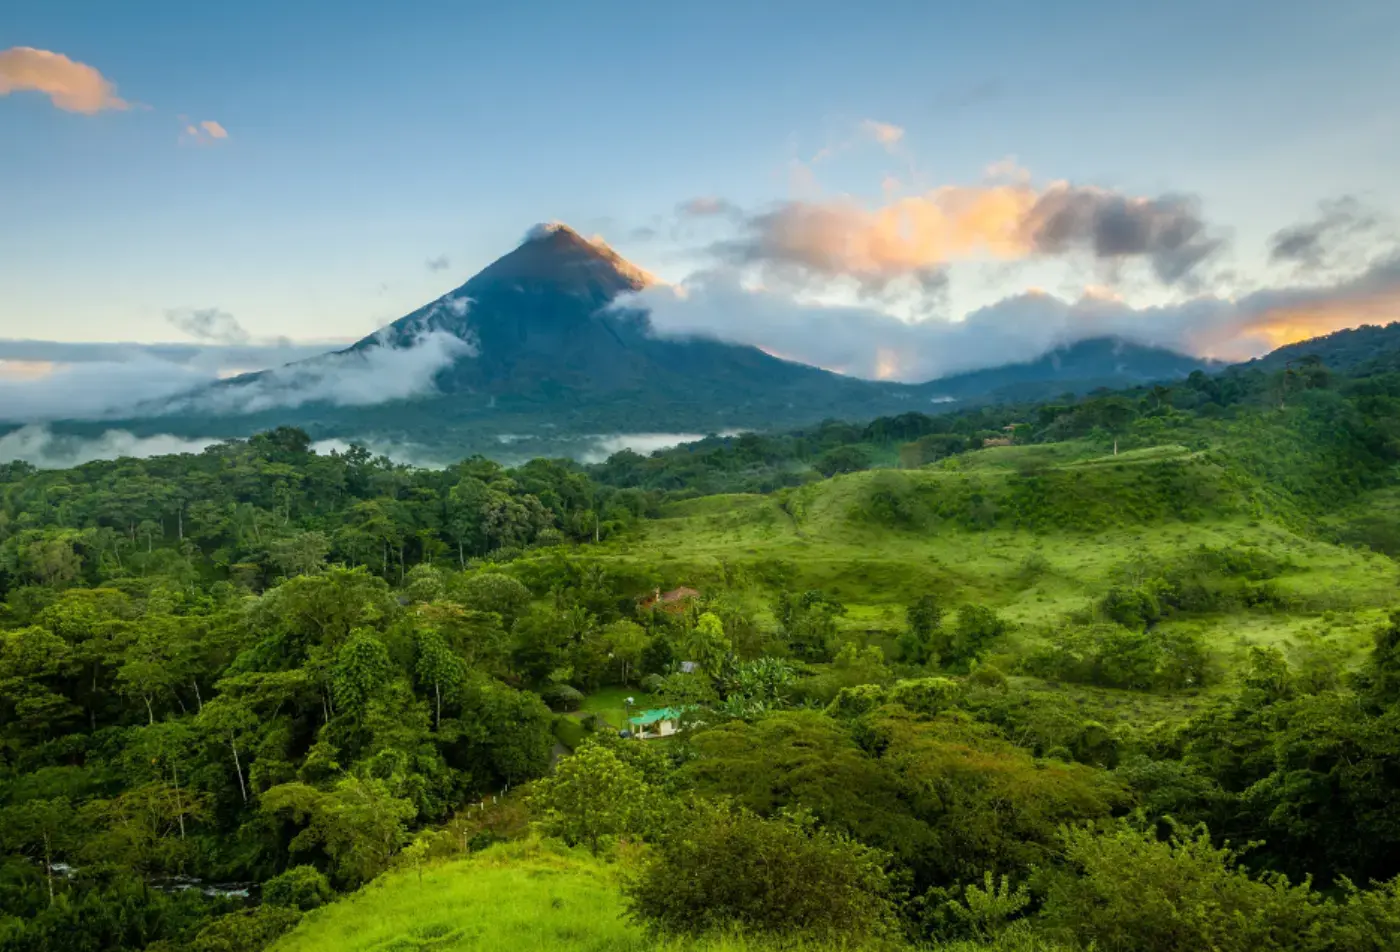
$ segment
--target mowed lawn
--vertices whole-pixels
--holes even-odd
[[[602,688],[586,696],[579,709],[573,716],[581,719],[591,715],[596,715],[615,728],[620,730],[626,728],[626,719],[629,713],[633,716],[654,706],[651,696],[637,687],[628,688],[611,686]],[[626,703],[626,698],[632,698],[634,703],[629,708]]]

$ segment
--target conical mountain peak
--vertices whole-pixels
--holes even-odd
[[[537,224],[528,231],[523,242],[511,252],[494,262],[470,280],[462,289],[469,295],[488,286],[512,285],[545,287],[552,291],[583,295],[604,300],[625,292],[638,290],[656,281],[647,272],[625,260],[599,237],[586,238],[562,222]]]

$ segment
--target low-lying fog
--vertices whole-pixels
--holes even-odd
[[[225,441],[222,437],[188,438],[165,434],[141,437],[121,429],[110,429],[95,437],[58,433],[43,425],[28,425],[0,436],[0,463],[22,460],[43,469],[69,468],[93,461],[202,452],[205,448]],[[627,448],[644,456],[658,450],[705,438],[701,433],[633,433],[605,435],[568,435],[498,434],[493,438],[498,450],[484,454],[511,466],[537,456],[570,457],[586,463],[598,463]],[[472,454],[469,450],[457,454],[405,443],[376,440],[328,439],[312,444],[317,453],[344,452],[357,441],[378,455],[387,456],[394,461],[424,468],[440,468]],[[739,431],[724,431],[723,436],[733,436]]]

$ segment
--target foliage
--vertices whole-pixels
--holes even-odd
[[[431,890],[439,859],[528,829],[517,786],[537,780],[560,804],[534,808],[562,838],[599,848],[621,840],[620,867],[667,848],[674,821],[728,798],[755,816],[724,821],[767,844],[843,838],[889,855],[889,874],[917,899],[888,895],[915,936],[1009,948],[1170,943],[1178,925],[1201,947],[1380,949],[1395,929],[1400,820],[1393,793],[1400,756],[1400,619],[1394,609],[1394,563],[1348,545],[1361,522],[1387,523],[1400,449],[1400,382],[1389,363],[1330,374],[1316,362],[1200,375],[1169,386],[727,437],[587,467],[540,459],[511,470],[477,457],[434,471],[398,466],[359,450],[320,455],[306,433],[284,429],[181,456],[93,463],[66,472],[0,465],[0,935],[5,949],[257,947],[331,894],[408,863]],[[679,737],[645,743],[615,737],[634,684],[686,713]],[[189,877],[262,884],[259,911],[169,884]],[[1058,829],[1139,810],[1150,834],[1110,827],[1062,841]],[[649,593],[684,585],[702,593],[673,611],[642,608]],[[653,942],[613,923],[599,941]],[[552,768],[557,730],[578,753]],[[557,720],[542,697],[595,718]],[[1210,825],[1173,843],[1171,821]],[[406,927],[384,941],[437,942]],[[1228,901],[1237,912],[1201,919],[1198,910]],[[786,827],[800,810],[818,825]]]
[[[880,854],[850,839],[814,828],[810,821],[788,816],[767,820],[741,808],[697,803],[689,806],[675,833],[664,838],[626,888],[630,911],[638,919],[662,934],[705,935],[733,929],[788,938],[858,941],[883,934],[893,926],[892,888]]]
[[[305,912],[325,904],[334,898],[334,893],[326,877],[314,867],[305,865],[293,867],[264,883],[262,887],[262,900],[266,905],[291,908]]]
[[[571,844],[582,843],[596,856],[607,839],[624,835],[644,833],[657,822],[655,795],[640,774],[607,747],[584,741],[553,775],[537,782],[531,796],[531,806],[538,816],[541,827],[548,835],[558,836]]]

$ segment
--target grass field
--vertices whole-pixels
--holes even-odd
[[[624,729],[629,710],[633,716],[654,706],[650,695],[636,687],[628,688],[612,686],[602,688],[586,696],[579,709],[573,716],[581,719],[590,715],[596,715],[616,729]],[[629,707],[626,703],[628,697],[634,701]]]
[[[767,944],[731,939],[676,944],[654,940],[625,917],[617,866],[596,861],[584,854],[553,850],[529,841],[498,845],[471,858],[426,866],[421,877],[409,870],[388,873],[353,895],[308,914],[299,926],[272,947],[272,952],[589,952],[766,952]]]
[[[993,607],[1016,626],[1004,649],[1044,635],[1090,607],[1137,564],[1181,561],[1202,547],[1255,549],[1285,564],[1272,583],[1288,601],[1287,611],[1248,610],[1176,620],[1202,634],[1227,671],[1255,643],[1290,649],[1301,635],[1314,631],[1356,654],[1368,645],[1373,627],[1397,601],[1397,565],[1381,554],[1324,542],[1286,517],[1268,514],[1233,476],[1178,446],[1153,447],[1106,457],[1080,443],[994,448],[916,471],[867,471],[829,480],[785,494],[711,496],[673,504],[634,535],[612,542],[604,549],[610,558],[655,566],[669,583],[714,588],[725,578],[754,586],[823,590],[847,605],[841,624],[848,633],[882,645],[903,626],[903,607],[924,593],[935,593],[949,607],[972,602]],[[981,493],[999,507],[987,528],[968,528],[958,508]],[[882,524],[871,504],[891,495],[890,487],[912,507],[907,524]],[[1077,496],[1068,504],[1031,495],[1024,485],[1048,473],[1058,490]],[[1082,529],[1063,512],[1090,511],[1094,528]],[[958,506],[938,502],[941,495],[956,497]],[[968,479],[981,479],[976,492],[969,491]]]

